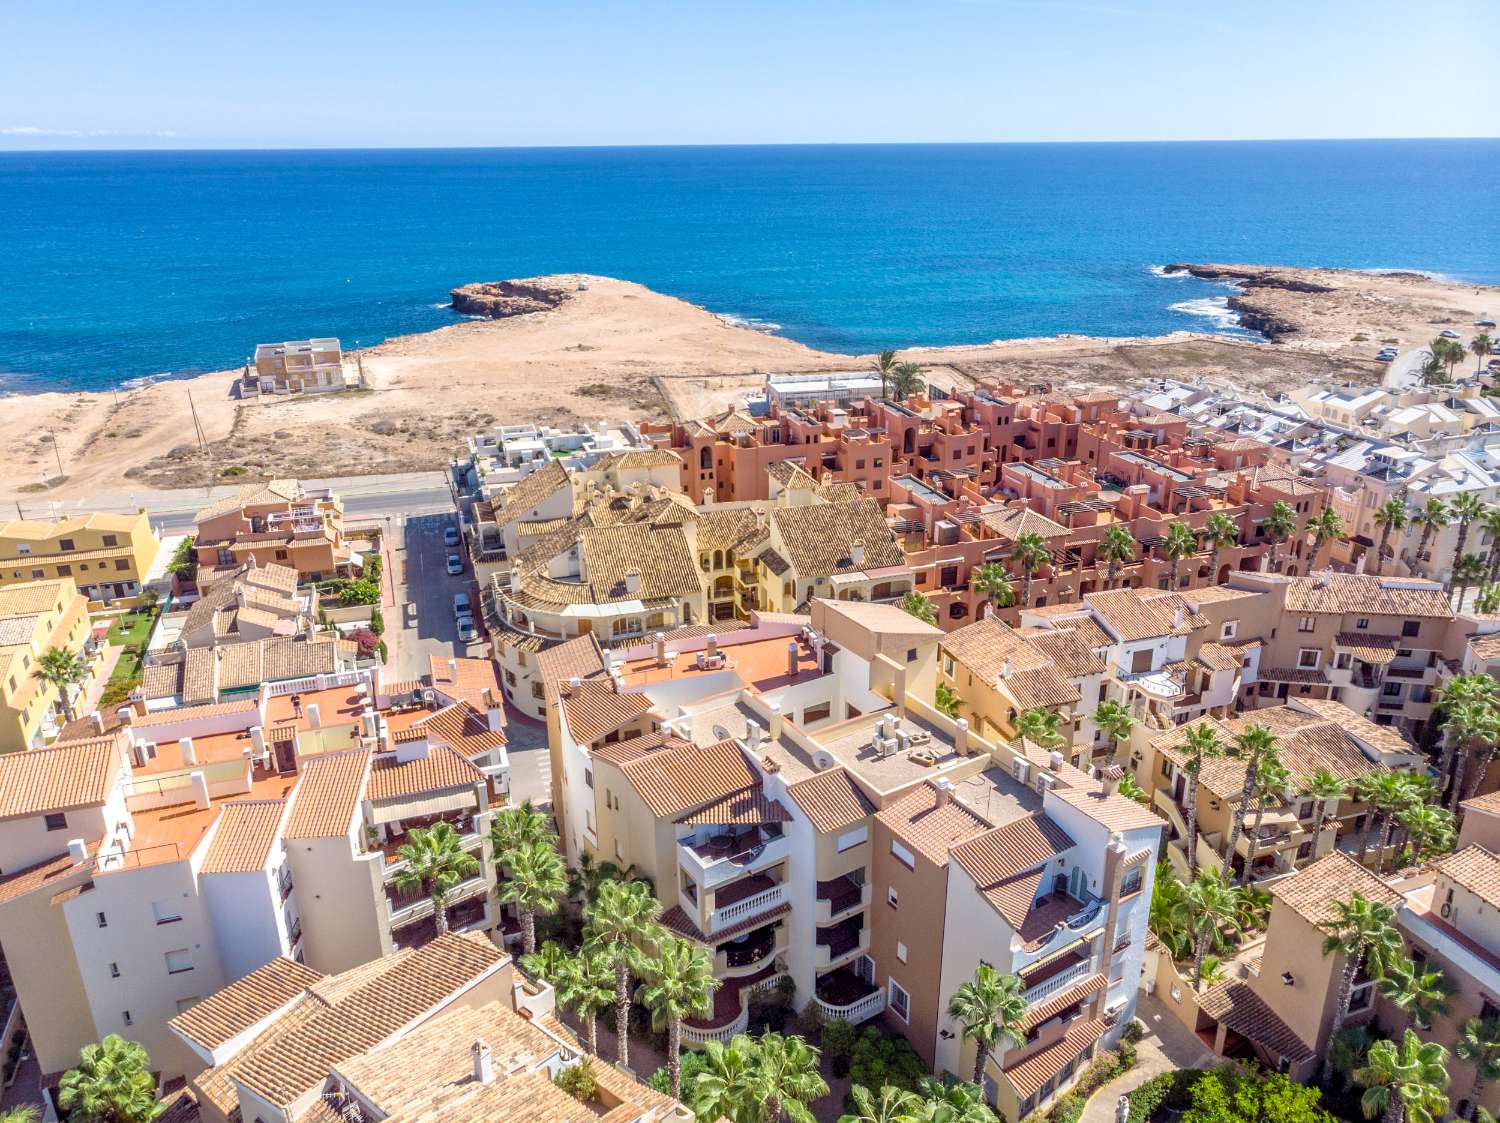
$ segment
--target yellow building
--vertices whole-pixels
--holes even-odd
[[[58,689],[33,674],[40,656],[54,646],[79,654],[86,652],[91,630],[86,601],[69,577],[57,580],[16,584],[0,589],[0,752],[14,752],[37,747],[54,737],[65,721]]]
[[[47,581],[67,577],[94,607],[127,607],[136,604],[161,545],[144,508],[133,514],[94,513],[73,515],[55,521],[16,519],[0,524],[0,588],[21,582]]]

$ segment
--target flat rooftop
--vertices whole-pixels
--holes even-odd
[[[135,832],[122,864],[104,866],[102,873],[185,860],[202,839],[224,804],[240,800],[279,800],[287,798],[297,780],[297,776],[262,775],[254,779],[249,792],[211,800],[209,808],[200,809],[192,802],[165,807],[131,812]]]
[[[934,726],[914,716],[900,717],[899,728],[913,734],[921,742],[887,757],[878,757],[872,743],[876,728],[893,708],[869,713],[810,734],[824,750],[877,791],[889,792],[929,778],[936,778],[944,768],[962,759],[954,750],[950,739]],[[917,751],[931,753],[936,759],[929,764],[912,758]]]
[[[622,666],[623,685],[628,688],[686,680],[732,671],[753,691],[762,693],[820,677],[822,672],[809,647],[794,636],[778,636],[745,643],[720,643],[719,651],[724,658],[722,665],[699,668],[698,657],[707,655],[705,650],[674,652],[670,641],[667,646],[669,656],[665,665],[659,665],[654,656],[629,661]],[[795,672],[789,659],[789,645],[795,643],[797,650]]]
[[[294,694],[274,695],[268,699],[265,720],[268,727],[293,723],[301,730],[314,729],[309,719],[309,707],[317,705],[320,726],[358,723],[365,705],[374,701],[373,697],[361,692],[355,685]]]
[[[1043,800],[1040,794],[1013,779],[1004,769],[993,767],[966,779],[953,781],[955,798],[997,827],[1024,817],[1043,808]]]

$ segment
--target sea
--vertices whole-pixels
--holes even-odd
[[[736,321],[835,352],[857,352],[1071,333],[1130,337],[1186,329],[1245,335],[1225,308],[1226,286],[1161,273],[1169,261],[1217,261],[1424,271],[1473,282],[1500,283],[1500,140],[1394,140],[1382,141],[0,153],[0,391],[101,388],[238,366],[259,342],[332,335],[355,347],[455,322],[448,290],[465,282],[580,271],[635,280]]]

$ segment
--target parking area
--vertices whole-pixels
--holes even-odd
[[[462,574],[449,574],[445,559],[450,552],[462,552],[462,548],[444,546],[444,530],[456,526],[456,514],[447,513],[398,518],[394,528],[396,621],[388,621],[388,630],[397,630],[393,672],[398,679],[414,679],[429,671],[431,657],[471,656],[486,657],[488,651],[481,618],[474,616],[480,634],[472,643],[460,641],[454,611],[454,594],[465,593],[473,606],[478,604],[479,590],[466,559]]]

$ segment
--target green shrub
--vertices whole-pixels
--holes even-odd
[[[358,579],[346,579],[338,585],[338,597],[340,605],[344,607],[363,605],[375,605],[379,603],[381,594],[378,582],[363,578]]]
[[[834,1076],[841,1078],[849,1074],[853,1055],[857,1041],[858,1033],[854,1026],[844,1019],[833,1019],[824,1024],[822,1030],[822,1048],[825,1055],[829,1058]]]
[[[1130,1106],[1126,1123],[1147,1123],[1163,1107],[1179,1111],[1185,1109],[1190,1102],[1192,1088],[1207,1070],[1195,1069],[1186,1069],[1161,1074],[1148,1080],[1126,1096]]]
[[[681,1081],[685,1091],[693,1086],[693,1080],[706,1066],[706,1056],[699,1050],[684,1050],[681,1056]],[[665,1065],[661,1065],[646,1082],[649,1087],[665,1095],[669,1095],[671,1089],[669,1068]]]
[[[378,584],[382,576],[383,556],[378,550],[365,557],[363,577]]]
[[[1119,1052],[1105,1051],[1098,1054],[1093,1062],[1069,1091],[1055,1102],[1049,1114],[1050,1123],[1075,1123],[1080,1118],[1089,1099],[1096,1090],[1134,1066],[1136,1059],[1134,1045],[1125,1044]]]
[[[1133,1018],[1127,1025],[1121,1036],[1122,1043],[1133,1045],[1139,1042],[1146,1035],[1146,1028],[1143,1022],[1138,1018]]]
[[[385,623],[381,610],[377,607],[372,609],[369,626],[369,629],[377,636],[382,635],[385,630]]]
[[[875,1026],[867,1026],[858,1036],[854,1046],[849,1073],[851,1085],[863,1085],[868,1088],[877,1088],[887,1084],[909,1091],[917,1091],[922,1078],[930,1074],[926,1066],[907,1040],[900,1036],[888,1036]],[[852,1101],[846,1096],[845,1109],[853,1111]]]
[[[596,1096],[598,1086],[591,1062],[586,1060],[581,1063],[562,1069],[554,1080],[555,1085],[581,1103],[588,1103]]]

